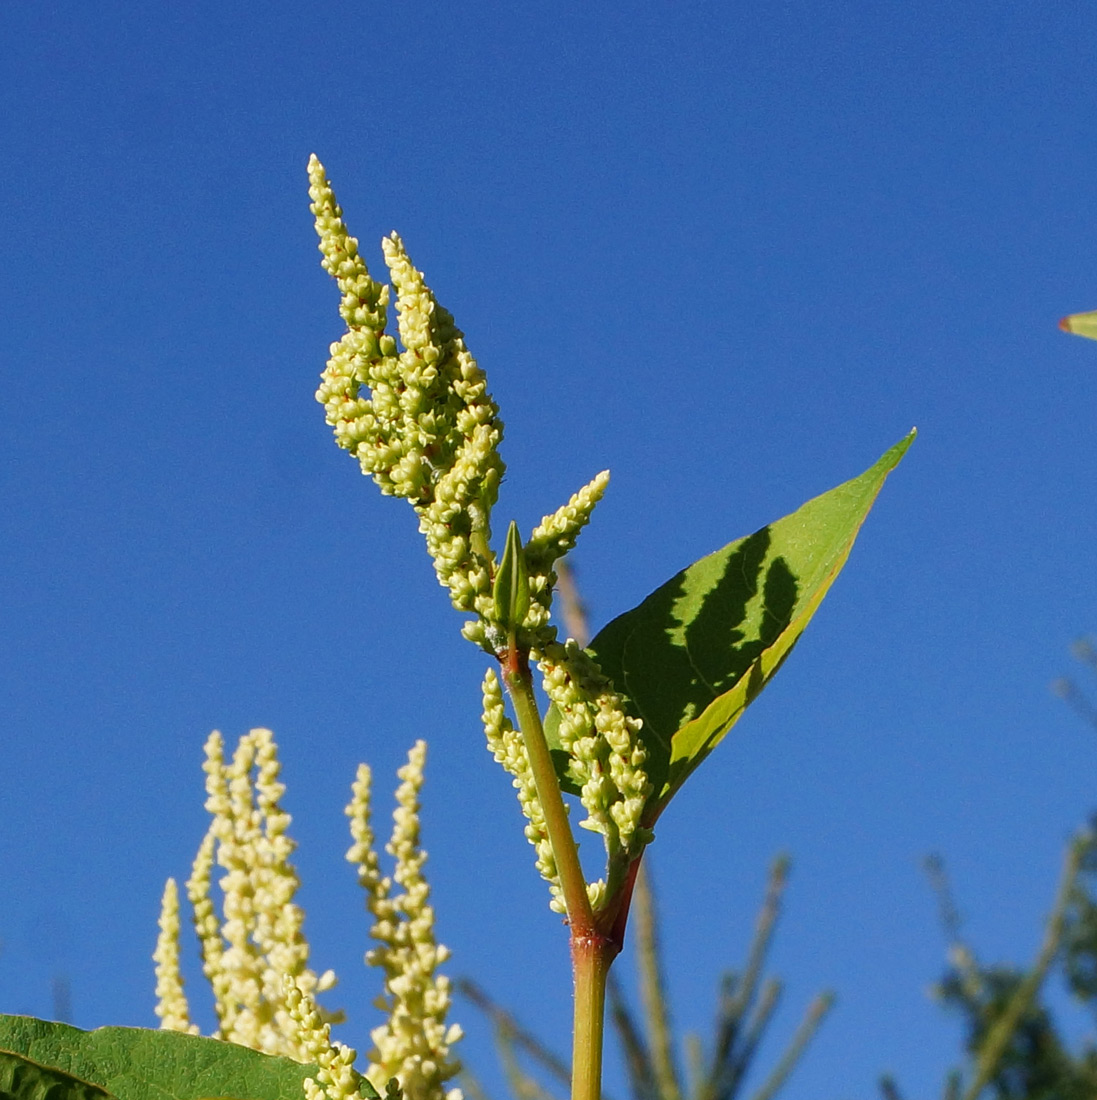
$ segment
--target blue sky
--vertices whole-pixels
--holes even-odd
[[[786,1096],[870,1097],[880,1071],[895,1071],[910,1096],[934,1096],[958,1049],[958,1029],[926,995],[944,948],[920,860],[932,850],[946,857],[970,937],[989,960],[1033,956],[1069,834],[1097,803],[1093,734],[1047,691],[1076,636],[1094,628],[1097,345],[1058,332],[1061,314],[1096,307],[1093,8],[1083,3],[654,3],[193,4],[9,4],[0,19],[0,133],[9,156],[0,189],[5,261],[0,270],[0,517],[6,566],[0,592],[0,727],[5,779],[0,814],[0,1010],[49,1015],[51,979],[68,977],[77,1025],[153,1024],[151,952],[162,879],[185,875],[202,831],[200,748],[209,731],[271,726],[280,740],[316,964],[339,970],[351,1045],[366,1046],[372,978],[360,965],[366,925],[349,865],[343,808],[358,760],[373,764],[381,792],[414,738],[431,742],[424,828],[442,933],[455,962],[565,1048],[569,1024],[566,936],[544,903],[508,783],[484,750],[477,717],[482,658],[456,635],[460,620],[435,582],[408,507],[381,496],[334,445],[311,393],[340,324],[307,212],[305,161],[322,157],[368,261],[380,269],[379,237],[396,228],[486,371],[506,422],[508,475],[496,517],[529,527],[605,466],[614,479],[574,557],[596,626],[634,604],[678,568],[864,469],[915,423],[921,435],[882,495],[839,582],[781,675],[665,814],[653,852],[679,1024],[708,1031],[717,966],[740,961],[771,857],[786,849],[796,861],[773,965],[789,982],[774,1038],[789,1034],[814,991],[835,988],[840,1002]],[[461,1005],[468,1061],[495,1083],[490,1046],[473,1009]]]

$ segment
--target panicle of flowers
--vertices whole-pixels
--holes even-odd
[[[489,668],[485,675],[482,688],[483,698],[482,720],[489,750],[495,758],[513,778],[512,784],[516,790],[522,812],[526,818],[525,836],[536,852],[536,868],[549,885],[551,894],[550,909],[561,914],[566,914],[566,905],[555,859],[550,841],[541,803],[536,791],[535,781],[522,737],[506,716],[501,686],[494,670]]]
[[[225,761],[223,737],[215,730],[206,743],[206,807],[214,819],[197,855],[188,888],[206,975],[213,989],[218,1025],[216,1036],[268,1053],[309,1061],[300,1032],[287,1006],[285,978],[310,997],[335,985],[333,972],[317,976],[308,966],[308,945],[303,932],[304,913],[293,901],[300,882],[289,859],[295,846],[287,832],[291,817],[281,809],[282,786],[276,746],[270,730],[256,729],[242,737],[230,763]],[[161,998],[162,1027],[177,1027],[186,1020],[172,1009],[171,990],[165,987],[170,999]],[[219,920],[211,895],[214,862],[225,872],[218,881],[223,893],[223,920]]]
[[[369,933],[378,945],[366,953],[366,962],[383,970],[385,991],[376,1003],[386,1014],[386,1022],[371,1031],[372,1047],[368,1075],[379,1089],[390,1079],[397,1079],[407,1100],[455,1100],[457,1089],[447,1095],[444,1085],[460,1068],[449,1052],[461,1036],[460,1026],[446,1023],[451,997],[449,979],[437,971],[450,952],[435,940],[433,910],[429,903],[429,887],[422,873],[427,856],[420,846],[419,801],[426,751],[426,744],[419,740],[409,753],[407,764],[400,769],[392,834],[386,850],[394,859],[393,877],[382,875],[371,823],[371,772],[365,765],[360,766],[347,813],[354,842],[346,857],[356,865],[374,922]]]
[[[504,429],[485,379],[448,312],[437,301],[394,233],[381,244],[395,292],[401,350],[386,329],[389,288],[372,279],[346,226],[322,164],[313,156],[309,161],[310,196],[325,269],[336,279],[343,296],[340,310],[349,331],[334,345],[317,394],[340,445],[352,453],[384,493],[408,498],[415,509],[440,581],[459,610],[478,614],[465,633],[479,644],[486,644],[482,619],[489,614],[491,589],[490,515],[505,468],[497,451]]]
[[[317,1076],[306,1078],[304,1082],[305,1100],[360,1100],[360,1076],[353,1067],[357,1051],[331,1039],[330,1025],[324,1018],[311,995],[305,992],[287,975],[283,980],[285,1001],[288,1013],[296,1028],[305,1061],[317,1065]]]
[[[595,506],[601,499],[609,483],[609,471],[602,471],[578,491],[552,515],[545,516],[532,533],[525,547],[525,557],[529,578],[531,606],[524,626],[533,631],[542,630],[549,621],[553,590],[556,580],[553,564],[574,548],[579,533],[588,522]],[[542,635],[539,644],[545,644],[552,639]]]
[[[570,756],[569,776],[580,789],[580,801],[588,815],[579,825],[602,835],[607,853],[607,878],[588,887],[595,908],[605,894],[613,895],[629,864],[652,838],[651,830],[642,825],[642,815],[653,788],[644,767],[646,755],[640,735],[642,720],[628,716],[622,700],[592,658],[572,640],[565,645],[554,641],[540,651],[538,664],[543,674],[544,690],[560,712],[559,740]]]
[[[177,885],[173,878],[168,878],[162,899],[157,942],[154,953],[157,1003],[155,1010],[161,1021],[161,1028],[194,1034],[198,1033],[198,1027],[190,1022],[189,1009],[180,968],[180,935],[179,901]]]
[[[561,735],[587,816],[583,826],[603,834],[608,856],[607,880],[589,887],[596,904],[619,880],[650,835],[640,821],[650,790],[638,720],[627,715],[620,697],[590,658],[558,643],[550,618],[556,561],[571,550],[607,487],[609,476],[604,470],[537,526],[524,548],[514,527],[501,563],[490,548],[490,515],[505,467],[497,454],[503,431],[497,408],[453,318],[437,302],[395,234],[381,242],[396,302],[400,343],[387,330],[390,290],[370,277],[319,160],[310,158],[310,194],[325,269],[338,281],[348,333],[333,348],[317,394],[340,445],[352,452],[385,493],[407,497],[415,508],[440,582],[449,588],[454,605],[477,616],[465,624],[464,635],[501,660],[539,654],[549,696],[562,713]],[[513,777],[541,870],[553,890],[553,908],[560,908],[559,885],[524,749],[493,700],[485,699],[485,725],[491,750]]]

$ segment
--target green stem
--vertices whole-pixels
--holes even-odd
[[[597,933],[583,935],[573,933],[571,943],[575,987],[572,1077],[571,1100],[601,1100],[602,1055],[606,986],[610,964],[617,953],[617,946],[607,937]]]
[[[504,682],[512,701],[530,765],[556,863],[573,938],[594,933],[594,917],[587,892],[585,880],[560,787],[552,761],[533,690],[527,656],[516,652],[513,643],[503,664]]]
[[[620,949],[620,940],[602,930],[596,922],[563,799],[533,691],[528,655],[518,649],[513,634],[502,663],[504,684],[510,694],[529,761],[561,883],[570,929],[574,987],[574,1021],[571,1100],[600,1100],[606,985],[610,964]]]

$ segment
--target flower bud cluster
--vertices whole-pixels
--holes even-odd
[[[612,896],[625,869],[651,839],[651,831],[640,824],[652,787],[644,767],[646,755],[640,735],[641,720],[627,715],[620,697],[591,657],[572,640],[565,645],[554,642],[542,649],[539,660],[545,691],[560,713],[559,740],[570,756],[569,776],[580,789],[580,801],[589,816],[579,825],[602,835],[607,853],[607,881],[604,887],[594,883],[594,900],[601,896],[603,889]]]
[[[550,908],[557,913],[566,914],[566,906],[555,859],[549,837],[542,806],[537,794],[534,778],[522,737],[506,716],[501,685],[493,669],[488,668],[483,681],[483,706],[482,719],[489,749],[495,758],[513,778],[512,784],[516,790],[522,812],[526,818],[525,836],[536,852],[536,868],[549,885],[551,895]]]
[[[301,1060],[316,1065],[318,1070],[316,1077],[304,1079],[305,1100],[358,1100],[360,1079],[353,1067],[356,1051],[330,1038],[330,1024],[325,1021],[313,998],[305,992],[287,975],[283,979],[285,1001],[288,1014],[296,1027],[303,1056]]]
[[[366,953],[366,962],[383,970],[385,992],[376,1004],[386,1012],[386,1023],[370,1032],[374,1047],[370,1054],[369,1076],[380,1090],[389,1079],[397,1079],[407,1100],[445,1100],[444,1083],[460,1069],[449,1050],[462,1037],[459,1025],[445,1023],[451,1000],[449,979],[437,971],[449,955],[448,949],[435,941],[433,910],[429,903],[429,888],[422,871],[427,857],[419,844],[419,793],[422,787],[426,745],[419,740],[409,753],[407,764],[400,769],[393,828],[386,850],[394,859],[395,869],[391,878],[382,874],[371,824],[371,772],[365,765],[360,766],[347,812],[354,842],[346,857],[356,865],[374,922],[369,933],[378,946]]]
[[[297,1027],[287,1009],[284,980],[287,976],[308,996],[331,988],[336,982],[332,972],[317,976],[308,966],[308,945],[303,932],[304,913],[293,901],[300,882],[289,859],[295,845],[286,832],[291,819],[279,802],[284,792],[274,739],[269,730],[257,729],[242,737],[230,764],[225,762],[223,738],[215,731],[206,744],[207,806],[214,820],[200,848],[188,885],[206,975],[212,984],[219,1027],[216,1036],[266,1052],[306,1060]],[[218,882],[223,892],[224,921],[219,921],[210,895],[214,860],[225,872]]]
[[[504,429],[485,379],[448,312],[436,300],[395,234],[381,243],[396,297],[401,350],[386,329],[389,289],[372,279],[358,251],[358,241],[349,235],[321,163],[313,156],[309,162],[310,194],[325,269],[336,279],[343,295],[341,312],[349,331],[333,348],[317,394],[339,444],[358,458],[364,473],[371,475],[384,493],[408,498],[416,510],[438,578],[459,610],[489,616],[491,588],[490,515],[505,467],[497,451]],[[483,645],[481,624],[474,621],[465,632]]]
[[[545,516],[533,532],[525,547],[525,558],[528,571],[532,605],[526,619],[526,627],[535,631],[547,625],[550,614],[553,588],[556,582],[553,564],[574,548],[579,533],[588,522],[595,506],[601,499],[609,483],[609,471],[602,471],[576,493],[552,515]]]
[[[154,953],[157,1003],[155,1010],[163,1029],[198,1034],[198,1027],[190,1022],[189,1007],[185,994],[179,959],[179,937],[180,929],[178,889],[174,878],[168,878],[162,899],[157,942]]]

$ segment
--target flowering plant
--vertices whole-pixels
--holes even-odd
[[[461,634],[487,654],[482,717],[488,748],[511,777],[552,909],[566,917],[574,972],[573,1100],[600,1100],[603,1026],[609,969],[622,946],[641,861],[660,814],[784,662],[840,571],[876,495],[913,440],[913,431],[861,475],[804,504],[798,511],[693,563],[602,629],[587,646],[559,636],[552,620],[558,565],[573,547],[609,484],[603,470],[523,537],[514,521],[493,550],[492,518],[505,468],[499,451],[504,428],[485,378],[451,315],[441,306],[395,234],[381,243],[392,287],[371,276],[318,159],[309,162],[310,193],[324,267],[338,283],[346,332],[333,348],[317,394],[337,439],[385,494],[407,498],[415,511],[439,581],[466,619]],[[351,851],[373,920],[368,961],[383,973],[385,1023],[372,1031],[368,1064],[355,1068],[356,1053],[330,1037],[336,1018],[316,1003],[335,977],[312,970],[300,912],[275,747],[269,731],[252,730],[227,762],[219,734],[206,743],[207,807],[213,817],[186,888],[219,1025],[213,1039],[196,1035],[179,968],[180,901],[174,880],[165,889],[155,960],[161,1032],[106,1028],[90,1033],[15,1017],[0,1018],[0,1089],[19,1096],[54,1087],[58,1096],[170,1097],[181,1100],[231,1096],[259,1100],[305,1095],[310,1100],[402,1093],[409,1100],[443,1100],[457,1066],[451,1050],[461,1030],[448,1021],[449,983],[439,971],[447,950],[436,943],[416,816],[426,746],[418,742],[402,771],[389,853],[396,863],[391,878],[382,873],[370,821],[370,772],[360,769],[350,805]],[[582,828],[601,837],[603,856],[597,874],[583,868],[571,812]],[[214,864],[222,868],[223,916],[218,917],[211,895]],[[396,334],[389,331],[389,304],[397,310]]]

